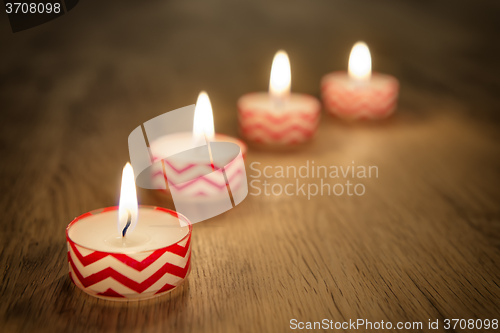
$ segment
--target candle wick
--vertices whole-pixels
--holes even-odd
[[[211,165],[213,171],[215,171],[215,167],[214,165],[212,152],[210,144],[210,142],[207,135],[205,133],[205,139],[207,143],[209,155],[209,157]]]
[[[127,231],[131,224],[131,214],[129,210],[127,210],[127,212],[128,216],[126,225],[123,230],[122,233],[122,238],[126,236]]]
[[[287,95],[281,94],[279,95],[277,95],[273,96],[273,101],[275,108],[281,111],[284,107],[285,103],[286,103]]]

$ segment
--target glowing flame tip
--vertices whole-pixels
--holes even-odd
[[[194,115],[193,126],[193,137],[197,140],[204,140],[205,137],[210,140],[213,140],[214,136],[214,124],[213,113],[211,103],[208,95],[205,91],[201,91],[199,95],[196,103]]]
[[[122,236],[122,233],[127,224],[130,214],[130,220],[131,222],[126,232],[130,233],[136,227],[138,219],[138,205],[136,188],[133,168],[130,163],[127,163],[123,169],[120,196],[119,202],[118,219],[117,228],[118,226],[118,231]]]
[[[278,97],[282,97],[286,96],[290,94],[291,84],[291,75],[290,62],[288,56],[286,52],[280,49],[275,55],[273,60],[270,78],[269,90],[272,95]]]
[[[349,75],[352,78],[363,81],[364,80],[369,80],[371,76],[371,55],[368,46],[363,42],[357,42],[353,47],[350,54],[349,61],[348,69]]]

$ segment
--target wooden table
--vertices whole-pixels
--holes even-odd
[[[428,319],[441,321],[438,332],[444,332],[443,319],[500,319],[500,190],[498,18],[500,5],[492,1],[461,2],[341,1],[190,1],[123,1],[112,3],[83,1],[68,14],[36,28],[12,35],[4,16],[0,25],[2,52],[0,67],[1,150],[0,315],[0,332],[103,332],[122,331],[153,332],[291,332],[290,321],[345,321],[361,319],[390,322],[423,322],[423,328],[412,331],[427,331]],[[361,38],[370,45],[375,69],[399,77],[402,87],[398,114],[385,122],[348,124],[324,115],[316,139],[301,151],[280,153],[252,150],[248,153],[247,175],[258,175],[251,167],[302,165],[307,162],[329,166],[368,165],[378,166],[378,178],[351,180],[365,185],[365,195],[271,196],[251,195],[237,208],[194,227],[192,271],[187,283],[167,296],[153,300],[129,304],[107,302],[85,295],[68,280],[64,228],[74,217],[89,210],[117,204],[121,169],[128,158],[127,136],[133,128],[155,116],[195,102],[198,91],[206,89],[212,98],[217,131],[237,136],[235,101],[246,92],[266,89],[272,57],[277,48],[286,48],[292,61],[293,90],[318,95],[320,76],[332,70],[345,68],[351,45]],[[141,203],[172,207],[172,202],[148,191],[139,191]],[[270,184],[285,184],[297,180],[271,178]],[[322,180],[298,178],[304,184],[318,184]],[[347,179],[326,179],[331,185]]]

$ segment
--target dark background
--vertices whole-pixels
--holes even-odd
[[[272,1],[163,0],[159,1],[81,1],[70,12],[50,22],[13,34],[6,15],[0,13],[0,193],[0,330],[11,331],[219,331],[288,331],[290,318],[302,320],[370,318],[397,321],[454,318],[491,318],[500,313],[500,175],[499,122],[500,118],[499,1],[296,0]],[[374,123],[345,123],[324,114],[316,140],[300,152],[277,155],[251,149],[247,159],[269,165],[301,165],[312,158],[323,165],[378,164],[382,179],[367,183],[367,195],[362,198],[318,198],[309,202],[301,198],[247,199],[239,208],[194,228],[193,269],[189,283],[163,299],[124,307],[88,297],[76,290],[67,277],[64,229],[75,215],[118,203],[120,171],[128,158],[127,138],[132,129],[155,116],[195,102],[199,90],[207,90],[213,103],[216,131],[237,136],[236,100],[246,92],[267,90],[272,57],[279,48],[288,51],[292,69],[292,90],[319,96],[319,79],[329,71],[346,69],[350,48],[359,39],[370,45],[374,70],[396,76],[401,82],[400,106],[392,119]],[[171,205],[142,190],[141,203]]]

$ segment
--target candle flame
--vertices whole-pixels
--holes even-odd
[[[206,92],[202,91],[199,95],[196,103],[194,115],[193,126],[193,137],[196,142],[204,142],[205,138],[209,140],[214,140],[214,124],[213,113],[211,103],[209,98]]]
[[[353,47],[351,51],[349,61],[348,68],[349,76],[352,78],[363,81],[371,79],[371,57],[369,49],[367,45],[363,42],[357,42]]]
[[[118,218],[118,222],[117,224],[120,235],[122,235],[122,233],[127,224],[130,215],[130,225],[127,229],[126,232],[130,233],[137,225],[138,217],[138,203],[137,199],[136,186],[134,176],[134,172],[132,166],[128,162],[123,169],[120,196],[119,203]]]
[[[281,50],[276,53],[273,60],[270,78],[269,90],[271,95],[281,98],[288,96],[290,94],[291,84],[291,73],[290,64],[288,56],[286,52]]]

